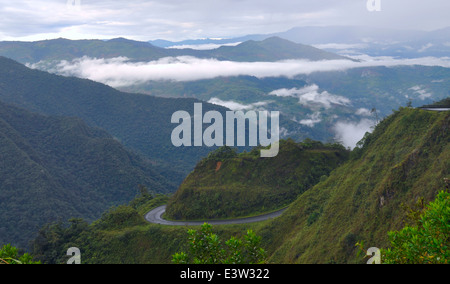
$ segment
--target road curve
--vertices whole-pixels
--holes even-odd
[[[254,223],[276,218],[283,214],[287,209],[287,208],[279,211],[263,215],[253,217],[237,219],[223,220],[192,221],[185,221],[187,222],[179,221],[171,221],[165,220],[161,217],[165,212],[167,206],[161,206],[156,208],[145,215],[145,220],[151,223],[164,225],[171,226],[200,226],[206,223],[213,225],[220,225],[243,224]]]

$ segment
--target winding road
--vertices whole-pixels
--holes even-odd
[[[145,215],[145,220],[151,223],[164,225],[171,226],[200,226],[206,223],[213,225],[220,225],[243,224],[254,223],[276,218],[282,215],[288,208],[282,210],[267,214],[253,217],[237,219],[223,220],[192,221],[185,221],[187,222],[179,221],[171,221],[165,220],[161,217],[165,212],[167,206],[161,206],[156,208]]]

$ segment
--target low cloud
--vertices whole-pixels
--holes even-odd
[[[375,127],[375,122],[371,120],[367,119],[363,119],[359,122],[345,122],[341,121],[336,123],[333,129],[335,133],[335,137],[337,140],[342,142],[344,146],[353,149],[355,148],[358,142],[362,140],[367,132],[372,132],[373,125]]]
[[[313,106],[318,104],[325,107],[325,108],[330,109],[333,104],[340,105],[348,105],[352,102],[350,100],[344,97],[331,94],[326,91],[322,92],[319,91],[319,86],[314,84],[300,89],[295,88],[291,89],[281,89],[273,91],[268,95],[272,95],[282,97],[295,97],[299,99],[299,104],[309,107],[309,106]]]
[[[430,93],[421,86],[415,86],[409,89],[415,92],[418,96],[419,99],[424,100],[425,100],[432,97],[432,93]]]
[[[257,109],[266,105],[267,105],[268,102],[259,102],[251,104],[246,105],[233,101],[224,101],[217,98],[213,98],[208,101],[208,103],[209,103],[222,106],[227,108],[233,111],[240,111]]]
[[[363,116],[372,116],[373,114],[374,113],[370,110],[365,108],[361,108],[356,111],[356,115]]]
[[[322,122],[321,114],[322,113],[318,112],[311,115],[309,115],[307,119],[304,119],[298,122],[301,124],[312,128],[317,124],[321,122]]]
[[[217,49],[223,46],[236,46],[242,43],[243,42],[235,42],[237,43],[218,44],[211,43],[207,44],[189,45],[176,45],[168,47],[168,49],[185,49],[204,50],[212,50]]]
[[[35,68],[66,76],[74,76],[89,79],[115,87],[124,87],[159,80],[186,81],[245,75],[261,78],[270,77],[279,77],[283,76],[291,78],[301,74],[310,74],[314,72],[339,71],[360,67],[383,66],[417,65],[450,67],[450,58],[434,58],[396,59],[385,57],[376,58],[365,56],[359,56],[360,62],[345,60],[328,60],[311,62],[303,60],[288,60],[276,62],[243,62],[221,61],[214,59],[202,59],[186,56],[163,58],[155,61],[145,62],[133,62],[125,57],[120,57],[108,59],[103,59],[84,57],[70,61],[50,62],[39,62],[28,67]]]
[[[312,45],[315,47],[319,49],[331,49],[338,50],[357,49],[364,49],[369,47],[369,45],[360,43],[352,44],[332,43],[329,43],[325,44],[318,44]]]

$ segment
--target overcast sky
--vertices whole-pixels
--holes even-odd
[[[369,12],[367,8],[367,0],[216,0],[156,0],[152,1],[136,0],[119,1],[93,0],[0,0],[0,40],[37,40],[61,37],[72,39],[106,39],[121,37],[144,41],[158,39],[177,40],[212,37],[232,37],[253,34],[280,32],[299,26],[323,26],[342,25],[384,27],[399,29],[433,30],[450,26],[450,0],[380,0],[382,10],[378,12]],[[67,5],[72,2],[76,5]]]

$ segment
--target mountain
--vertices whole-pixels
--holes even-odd
[[[302,59],[315,61],[326,59],[344,59],[344,57],[312,47],[287,41],[287,40],[276,37],[272,37],[260,42],[252,41],[245,42],[237,46],[229,47],[222,47],[216,50],[170,49],[166,49],[154,46],[150,43],[134,41],[121,38],[114,39],[106,41],[96,40],[73,40],[61,39],[31,42],[0,42],[0,56],[8,57],[24,64],[31,64],[40,62],[57,63],[63,60],[70,61],[85,56],[93,58],[105,58],[126,57],[133,61],[139,62],[146,61],[152,61],[166,57],[187,56],[191,56],[201,58],[214,58],[221,60],[250,62],[257,61],[274,61],[290,59]]]
[[[353,53],[361,53],[373,56],[389,56],[403,58],[412,58],[432,56],[437,57],[446,57],[450,52],[450,48],[448,45],[448,38],[450,38],[450,27],[433,31],[407,30],[401,30],[373,27],[359,27],[343,26],[341,27],[297,27],[285,32],[275,34],[275,35],[295,42],[299,42],[320,47],[332,52]]]
[[[349,58],[344,57],[309,46],[292,42],[278,37],[271,37],[262,41],[247,41],[236,46],[223,46],[217,49],[208,52],[213,58],[217,58],[220,60],[228,60],[240,62],[268,62],[292,59],[302,59],[312,61],[328,60],[349,59]]]
[[[351,160],[331,173],[328,179],[321,182],[298,198],[282,217],[268,225],[259,233],[264,237],[271,240],[272,261],[279,263],[353,263],[362,261],[357,257],[355,243],[363,241],[367,247],[385,248],[389,246],[387,231],[398,230],[403,228],[407,213],[401,204],[413,207],[422,196],[426,204],[434,199],[439,191],[445,189],[444,179],[450,176],[450,113],[427,111],[408,108],[403,108],[381,122],[371,135],[367,135],[361,148],[356,149]]]
[[[155,47],[148,43],[129,40],[122,38],[113,39],[108,41],[96,40],[70,40],[62,38],[58,39],[33,42],[0,42],[0,55],[15,60],[24,64],[29,63],[36,63],[40,61],[52,61],[71,60],[85,56],[96,58],[112,58],[122,56],[141,61],[145,61],[156,60],[162,57],[168,56],[166,49]]]
[[[280,144],[280,153],[272,159],[261,158],[258,149],[245,153],[238,154],[231,149],[219,149],[200,162],[192,173],[187,177],[173,197],[169,201],[166,212],[166,217],[177,220],[202,220],[243,217],[274,211],[289,205],[301,194],[317,183],[321,179],[326,178],[331,172],[348,158],[348,152],[341,146],[324,145],[319,142],[310,141],[302,143],[297,143],[292,140],[283,140]]]
[[[78,117],[85,121],[88,125],[104,129],[128,148],[143,155],[155,164],[162,175],[175,183],[180,182],[202,157],[206,156],[211,149],[204,147],[184,147],[178,148],[172,145],[171,135],[176,126],[171,123],[171,117],[176,112],[182,110],[193,114],[194,103],[200,101],[193,99],[175,99],[159,98],[146,95],[125,93],[116,90],[105,85],[88,80],[54,75],[46,72],[30,69],[12,60],[0,57],[0,100],[32,111],[48,115],[56,115]],[[228,109],[215,105],[203,103],[204,111],[216,110],[224,114]]]
[[[145,93],[161,97],[191,97],[229,107],[235,106],[256,109],[278,110],[289,123],[283,123],[285,138],[291,137],[299,141],[308,138],[326,143],[341,136],[352,137],[354,131],[340,131],[339,125],[361,125],[364,129],[358,140],[380,119],[391,114],[392,110],[407,105],[410,100],[413,106],[417,107],[438,101],[450,96],[450,69],[436,66],[418,66],[364,67],[340,71],[317,72],[299,75],[292,78],[282,77],[259,78],[251,76],[223,77],[186,82],[154,81],[122,88],[123,91]]]
[[[329,178],[324,178],[316,185],[299,196],[282,216],[276,219],[255,224],[214,227],[214,232],[225,238],[243,236],[250,228],[262,238],[262,244],[269,254],[270,263],[365,263],[364,256],[358,256],[355,244],[363,241],[366,247],[389,248],[388,231],[403,229],[408,213],[403,207],[413,207],[423,196],[425,204],[433,200],[439,191],[445,189],[444,179],[450,176],[450,113],[401,108],[378,125],[372,134],[367,135],[358,148],[352,151],[350,159],[330,173]],[[184,249],[188,237],[186,227],[175,227],[146,224],[143,215],[150,210],[167,202],[166,196],[148,200],[141,197],[134,202],[110,211],[94,224],[83,227],[78,225],[67,230],[72,234],[66,234],[57,228],[48,228],[41,231],[40,243],[45,250],[44,260],[63,259],[65,249],[74,244],[84,251],[82,263],[170,263],[173,254]],[[59,243],[52,240],[55,235],[61,237]],[[276,169],[269,167],[268,176]],[[276,177],[272,183],[284,181]],[[42,252],[38,245],[36,256]]]
[[[389,56],[403,58],[413,58],[430,56],[439,57],[447,57],[450,51],[448,43],[448,38],[450,38],[450,27],[432,31],[412,30],[400,30],[375,27],[356,26],[306,26],[304,27],[295,27],[289,30],[282,32],[267,34],[256,34],[233,38],[221,39],[187,40],[179,42],[173,42],[160,40],[150,41],[154,45],[165,48],[170,47],[209,44],[219,45],[244,42],[252,40],[257,41],[262,41],[271,37],[279,37],[294,42],[313,46],[330,52],[347,55],[350,54],[365,54],[373,56]]]
[[[118,205],[132,200],[138,192],[138,185],[147,186],[152,192],[168,193],[176,186],[171,181],[161,176],[151,162],[128,150],[105,131],[87,126],[81,119],[36,114],[0,102],[0,243],[13,243],[25,248],[31,239],[35,238],[38,228],[49,222],[77,217],[92,221],[100,217],[102,213],[113,205]]]

